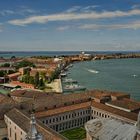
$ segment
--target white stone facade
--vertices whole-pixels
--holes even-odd
[[[56,115],[43,118],[40,118],[40,119],[42,122],[43,123],[58,132],[59,132],[70,129],[82,126],[88,121],[90,120],[92,116],[91,115],[91,110],[90,108],[86,108],[84,109],[76,110],[68,112],[64,112],[66,113]]]
[[[27,136],[26,132],[23,131],[20,127],[21,126],[17,126],[16,123],[15,123],[12,121],[5,115],[5,120],[7,127],[8,132],[8,136],[9,140],[25,140],[26,134]]]

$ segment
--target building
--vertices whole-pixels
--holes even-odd
[[[9,81],[17,81],[19,77],[20,75],[21,77],[21,73],[19,72],[17,72],[15,73],[7,75],[8,79],[9,77]]]
[[[63,140],[67,140],[64,137],[59,134],[48,127],[43,125],[40,121],[36,121],[34,117],[35,116],[31,116],[31,120],[29,114],[26,113],[20,110],[16,109],[12,109],[12,110],[5,114],[5,120],[7,127],[8,132],[8,136],[9,140],[26,140],[24,139],[31,140]]]
[[[96,119],[88,121],[85,125],[86,131],[87,133],[86,140],[136,140],[136,135],[137,131],[136,130],[136,126],[133,124],[125,123],[119,120],[111,119]]]
[[[14,81],[10,82],[10,85],[19,86],[26,89],[35,89],[35,86],[31,84],[24,83],[17,81]]]
[[[63,136],[58,133],[60,132],[82,126],[87,122],[93,119],[96,120],[96,119],[118,120],[121,122],[134,126],[136,124],[137,120],[138,113],[140,110],[139,106],[139,102],[133,101],[128,94],[126,94],[115,92],[104,91],[98,90],[88,91],[84,93],[70,94],[65,95],[61,94],[49,93],[45,93],[34,91],[19,90],[11,92],[11,98],[12,102],[14,99],[15,103],[12,107],[0,115],[4,115],[5,120],[8,131],[8,136],[9,140],[13,140],[18,139],[24,139],[29,133],[30,123],[30,115],[33,109],[36,119],[36,124],[37,132],[41,134],[44,140],[67,140]],[[114,101],[123,103],[123,108],[129,107],[132,111],[128,111],[124,109],[120,108],[121,104],[117,106],[117,104],[114,106],[109,105]],[[131,106],[127,105],[128,101]],[[33,116],[31,120],[35,120]],[[139,133],[139,131],[136,132]]]
[[[87,133],[86,136],[86,140],[140,140],[140,113],[139,113],[137,121],[135,124],[129,123],[116,119],[104,119],[102,118],[98,119],[94,119],[89,121],[85,124],[85,128]]]

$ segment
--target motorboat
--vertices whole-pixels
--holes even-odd
[[[66,73],[62,73],[61,72],[60,76],[64,77],[68,75]]]
[[[67,92],[74,91],[78,91],[85,90],[87,89],[83,86],[81,86],[76,84],[72,84],[70,85],[66,85],[64,88],[65,93],[67,90]]]
[[[71,79],[64,79],[63,82],[66,83],[77,83],[77,81],[70,78]]]

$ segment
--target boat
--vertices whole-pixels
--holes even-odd
[[[138,76],[135,74],[132,75],[134,78]]]
[[[71,67],[73,67],[73,64],[71,64],[67,66],[66,65],[65,70],[67,70]]]
[[[97,74],[98,73],[100,72],[95,70],[89,69],[87,69],[89,72]]]
[[[66,73],[62,73],[61,72],[60,76],[64,77],[68,75]]]
[[[64,88],[65,93],[66,92],[70,92],[77,91],[86,90],[86,88],[82,86],[76,84],[72,84],[70,85],[66,85]]]
[[[70,78],[71,79],[66,79],[62,81],[65,83],[77,83],[77,81]]]
[[[73,64],[70,64],[69,67],[73,67]]]

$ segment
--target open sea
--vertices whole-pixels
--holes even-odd
[[[0,51],[0,57],[2,57],[9,58],[13,56],[19,57],[23,57],[38,56],[53,56],[68,55],[74,55],[79,54],[82,52],[80,51],[36,51],[30,52],[32,51],[28,51],[22,52],[24,51],[18,51],[8,52]],[[95,51],[97,52],[93,51],[86,51],[86,53],[93,54],[105,54],[120,53],[125,53],[123,54],[132,53],[140,53],[140,51]]]
[[[140,101],[140,59],[134,58],[132,59],[116,59],[104,60],[88,61],[77,63],[74,64],[72,68],[69,69],[68,79],[69,78],[71,78],[78,81],[79,84],[86,87],[88,89],[100,89],[105,90],[118,91],[125,92],[130,94],[132,98]]]
[[[79,84],[86,87],[88,89],[100,89],[105,90],[120,91],[125,92],[131,94],[131,97],[135,99],[140,101],[140,59],[132,58],[134,59],[129,58],[131,59],[121,59],[101,60],[91,61],[81,62],[75,63],[71,69],[70,67],[68,77],[78,81]],[[43,51],[41,52],[0,52],[0,57],[4,57],[8,58],[12,56],[20,57],[37,56],[52,56],[69,55],[73,55],[78,54],[81,52],[79,51],[72,51],[62,52],[56,51],[58,52],[51,51],[53,52],[47,52]],[[112,52],[88,52],[86,53],[93,53],[97,54],[102,53],[106,54],[113,53],[131,53],[129,52],[114,52],[110,51]],[[140,53],[140,51],[137,52]]]

